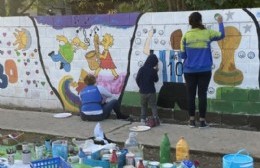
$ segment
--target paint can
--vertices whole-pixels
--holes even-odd
[[[35,148],[35,156],[37,160],[43,159],[44,156],[44,152],[45,146],[41,145],[36,145]]]
[[[79,163],[79,156],[72,156],[68,157],[68,162],[71,163]]]
[[[15,160],[15,153],[8,153],[7,156],[8,163],[9,165],[13,165]]]
[[[28,143],[27,142],[23,142],[25,143],[22,143],[22,151],[25,151],[30,150],[30,147]]]
[[[22,153],[22,162],[25,164],[29,164],[31,161],[31,151],[29,150],[23,150]]]

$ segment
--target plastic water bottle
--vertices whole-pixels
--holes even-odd
[[[190,160],[189,159],[189,148],[188,144],[184,138],[185,137],[181,137],[179,141],[177,142],[176,147],[176,161]]]
[[[135,156],[136,157],[143,158],[143,149],[142,149],[140,144],[138,142],[136,137],[137,135],[138,134],[134,132],[130,132],[129,135],[128,139],[125,142],[124,146],[128,151],[129,152],[133,153]]]
[[[171,147],[169,139],[167,133],[165,133],[161,142],[160,147],[160,161],[161,165],[163,163],[168,163],[172,162],[170,161],[171,155],[170,157],[171,153]]]
[[[142,159],[140,160],[139,161],[137,168],[145,168],[144,163],[143,165],[143,160]]]
[[[79,160],[79,164],[83,164],[83,160],[85,156],[85,153],[84,153],[82,148],[80,146],[78,153]]]

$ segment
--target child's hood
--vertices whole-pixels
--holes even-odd
[[[148,56],[145,62],[144,66],[151,67],[155,67],[158,63],[158,59],[156,55],[154,54],[152,54]]]

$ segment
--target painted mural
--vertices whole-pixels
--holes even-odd
[[[119,97],[123,88],[127,74],[127,66],[124,64],[128,62],[128,53],[130,48],[130,39],[132,38],[137,18],[139,14],[134,13],[130,14],[115,15],[75,16],[70,17],[66,16],[56,18],[52,17],[47,18],[45,17],[36,18],[35,26],[38,30],[38,38],[43,39],[47,38],[49,41],[47,45],[44,49],[40,41],[39,45],[42,47],[42,52],[43,63],[47,71],[46,70],[45,76],[47,76],[49,85],[52,85],[56,91],[54,92],[59,100],[61,105],[65,110],[78,112],[80,104],[78,94],[84,86],[83,80],[86,75],[93,74],[97,77],[97,83],[105,87],[115,95],[115,97]]]
[[[182,61],[179,53],[181,36],[190,28],[188,24],[188,16],[192,11],[180,12],[146,13],[142,14],[136,13],[101,15],[59,16],[19,17],[0,17],[0,24],[0,85],[1,105],[8,106],[78,112],[80,105],[78,94],[84,86],[83,78],[89,74],[94,74],[97,78],[97,83],[105,87],[121,100],[130,92],[139,92],[135,80],[137,72],[151,52],[155,53],[159,59],[159,74],[160,80],[156,85],[158,94],[164,85],[173,84],[177,86],[185,85],[182,69]],[[203,22],[208,29],[219,29],[214,15],[219,14],[223,15],[226,37],[221,41],[212,43],[213,63],[213,77],[210,83],[208,99],[218,99],[218,92],[224,87],[259,90],[260,83],[259,66],[260,30],[259,26],[260,18],[260,8],[253,9],[233,9],[200,11],[203,17]],[[164,100],[175,99],[179,106],[185,92],[180,92],[180,87],[175,90],[168,90],[174,98],[165,96]]]
[[[243,74],[240,70],[236,68],[235,61],[235,52],[238,48],[240,44],[241,40],[241,34],[237,28],[230,26],[226,27],[225,26],[225,31],[226,35],[225,39],[224,39],[217,43],[221,51],[222,59],[218,69],[217,70],[214,75],[214,81],[218,84],[228,85],[232,85],[236,86],[241,84],[243,80]]]

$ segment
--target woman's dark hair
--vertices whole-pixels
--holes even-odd
[[[94,75],[90,74],[88,74],[84,79],[84,83],[87,85],[94,85],[96,82],[96,77]]]
[[[202,23],[202,17],[200,13],[198,12],[194,12],[190,14],[189,19],[189,23],[191,26],[193,28],[206,29],[204,25]]]

